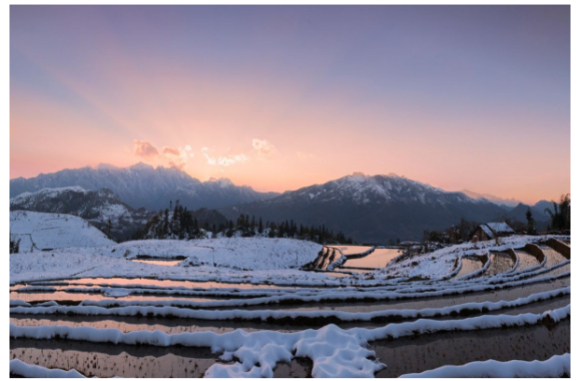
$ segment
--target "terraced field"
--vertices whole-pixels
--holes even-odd
[[[256,282],[257,276],[245,278],[240,274],[229,284],[222,278],[200,282],[193,268],[187,280],[180,275],[161,278],[114,276],[87,276],[90,270],[68,277],[25,280],[20,276],[10,287],[10,355],[12,376],[53,377],[67,375],[107,377],[237,377],[241,376],[264,377],[394,377],[419,373],[441,377],[458,376],[529,376],[570,376],[570,257],[533,238],[515,238],[500,244],[464,245],[427,254],[388,259],[384,267],[371,271],[348,272],[346,255],[356,255],[355,248],[340,249],[326,247],[308,268],[302,278],[289,272],[295,281]],[[165,263],[135,263],[125,259],[140,269],[173,268]],[[523,248],[529,242],[536,242],[543,260]],[[358,252],[360,258],[375,252],[363,246]],[[389,252],[376,251],[378,262]]]

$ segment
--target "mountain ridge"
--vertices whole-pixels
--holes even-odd
[[[115,167],[108,164],[100,164],[94,168],[87,166],[76,169],[67,169],[26,179],[22,177],[10,180],[10,194],[11,198],[15,197],[24,192],[35,192],[45,188],[59,188],[73,186],[79,186],[87,190],[109,189],[113,192],[125,203],[136,209],[143,207],[149,210],[160,210],[166,207],[168,200],[180,200],[182,206],[186,206],[190,209],[207,208],[216,208],[273,197],[279,194],[272,192],[258,192],[247,186],[237,186],[227,179],[221,179],[203,182],[178,169],[159,166],[155,168],[144,163],[140,162],[125,168]]]
[[[482,223],[501,218],[508,213],[505,209],[485,199],[473,199],[461,192],[451,192],[394,174],[367,176],[360,173],[355,173],[322,184],[318,184],[286,192],[274,198],[222,208],[222,212],[228,219],[233,219],[242,213],[277,222],[279,218],[292,219],[299,223],[314,225],[325,224],[329,229],[340,230],[361,242],[385,243],[398,238],[402,240],[415,240],[421,238],[424,230],[435,230],[445,228],[458,223],[461,218]]]

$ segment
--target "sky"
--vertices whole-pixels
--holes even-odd
[[[283,191],[323,183],[358,171],[369,175],[393,173],[451,191],[467,190],[530,203],[570,193],[570,6],[82,6],[10,6],[10,178],[33,177],[39,174],[106,163],[125,168],[140,161],[156,166],[176,167],[203,181],[224,177],[260,191]]]

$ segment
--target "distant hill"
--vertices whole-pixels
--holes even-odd
[[[76,215],[90,222],[102,231],[108,234],[117,241],[121,241],[131,238],[132,234],[143,227],[154,214],[143,208],[136,210],[124,203],[111,191],[107,189],[92,191],[86,190],[78,186],[61,188],[48,188],[32,193],[28,192],[22,193],[10,200],[10,210],[23,210],[52,213]],[[110,219],[110,232],[108,225]]]
[[[278,193],[264,193],[258,192],[247,186],[237,186],[227,179],[221,179],[213,181],[202,182],[192,177],[183,171],[174,168],[154,167],[141,163],[126,168],[119,168],[108,165],[100,165],[96,168],[87,167],[76,169],[68,169],[48,174],[41,174],[36,177],[27,179],[19,178],[10,180],[10,196],[14,197],[26,192],[36,192],[45,188],[57,188],[78,186],[86,190],[109,189],[125,203],[135,209],[143,207],[149,210],[160,210],[166,208],[169,200],[180,200],[180,204],[190,209],[209,208],[216,208],[270,198],[278,195]]]
[[[107,238],[102,232],[80,217],[62,214],[42,213],[27,211],[12,211],[10,214],[10,231],[11,239],[20,240],[20,253],[47,250],[68,247],[88,247],[114,245],[115,243]]]
[[[394,175],[366,176],[358,173],[319,185],[315,185],[288,192],[270,199],[220,209],[226,218],[235,219],[241,212],[275,222],[292,219],[297,223],[312,225],[323,225],[335,231],[342,230],[346,236],[350,236],[359,242],[386,243],[390,240],[420,240],[424,230],[439,230],[458,223],[462,217],[470,221],[485,222],[495,220],[506,214],[506,210],[485,199],[473,199],[460,192],[449,192],[412,180]]]
[[[506,199],[495,196],[488,194],[482,194],[474,192],[467,190],[460,191],[471,198],[475,199],[479,199],[483,198],[495,204],[503,207],[507,209],[513,208],[521,202],[513,198]]]
[[[538,231],[542,231],[546,230],[550,222],[550,215],[544,210],[547,208],[554,212],[551,200],[549,201],[542,200],[531,206],[526,204],[520,203],[514,208],[508,212],[507,216],[509,219],[521,222],[526,224],[527,222],[526,214],[529,207],[533,217],[536,222],[536,228]]]

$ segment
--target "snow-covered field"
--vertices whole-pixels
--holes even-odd
[[[61,214],[43,213],[27,211],[14,211],[10,213],[10,232],[11,238],[16,240],[20,239],[20,253],[24,252],[39,251],[43,249],[50,249],[76,247],[94,247],[111,245],[115,243],[107,238],[105,234],[100,231],[81,218],[76,216]]]
[[[323,246],[312,242],[286,238],[249,238],[233,237],[229,238],[202,239],[188,241],[164,240],[131,241],[116,245],[113,252],[107,248],[99,248],[93,253],[131,259],[143,256],[162,258],[169,258],[184,257],[188,259],[181,266],[196,266],[205,265],[221,267],[227,267],[242,270],[262,270],[297,269],[316,258]]]
[[[491,252],[521,249],[530,243],[531,251],[555,254],[539,247],[551,238],[567,241],[569,237],[520,236],[447,247],[431,253],[406,256],[375,272],[344,274],[299,270],[302,266],[315,260],[323,246],[293,239],[245,238],[219,238],[187,241],[153,240],[112,243],[71,216],[51,218],[31,212],[11,215],[11,234],[30,234],[37,246],[42,242],[55,250],[10,255],[11,307],[11,374],[42,377],[65,376],[99,376],[266,377],[295,375],[321,377],[388,377],[406,375],[414,377],[497,376],[517,377],[569,375],[570,259],[536,261],[534,266],[517,268],[520,259],[512,260],[513,266],[490,277],[485,272],[491,265]],[[483,267],[464,275],[461,260],[474,256],[485,260]],[[166,266],[131,261],[144,258],[183,259],[177,266]],[[49,343],[40,350],[19,344],[24,337]],[[521,344],[511,338],[542,340],[541,347]],[[462,340],[479,350],[473,351],[451,349]],[[127,355],[121,358],[107,349],[108,342]],[[432,353],[430,346],[433,339],[438,349]],[[422,355],[427,361],[411,362]]]
[[[185,279],[201,281],[213,280],[227,282],[279,283],[284,284],[317,282],[321,284],[334,282],[334,278],[326,274],[298,271],[299,267],[315,259],[322,246],[314,243],[284,238],[217,238],[211,239],[184,241],[170,240],[156,240],[134,241],[118,244],[109,244],[105,246],[65,248],[48,252],[34,253],[34,256],[12,255],[10,263],[11,283],[47,279],[57,279],[75,277],[150,277],[166,279]],[[143,256],[159,258],[185,258],[180,264],[170,267],[130,261]]]

